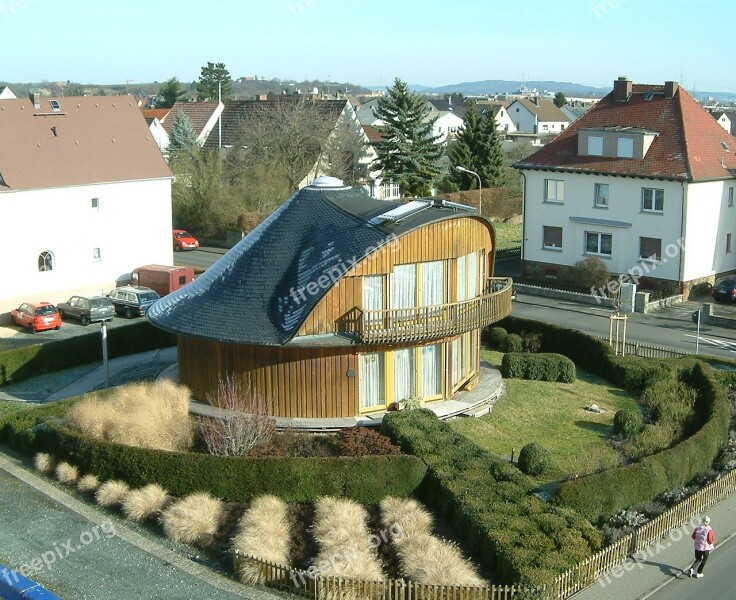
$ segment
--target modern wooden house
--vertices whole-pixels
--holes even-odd
[[[511,313],[511,279],[492,279],[495,239],[493,225],[470,208],[434,199],[415,200],[404,204],[375,200],[336,179],[323,176],[301,190],[194,282],[160,300],[147,313],[153,325],[178,335],[179,378],[200,401],[216,391],[219,380],[229,377],[268,402],[272,415],[297,419],[334,419],[379,413],[406,399],[420,397],[427,403],[448,401],[459,391],[475,385],[479,372],[479,341],[481,329]]]

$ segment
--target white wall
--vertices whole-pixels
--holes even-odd
[[[646,276],[675,280],[679,279],[679,248],[677,244],[680,237],[682,214],[682,189],[679,183],[618,177],[526,171],[524,214],[524,260],[571,266],[590,255],[585,253],[585,231],[612,234],[612,253],[610,258],[600,256],[612,274],[642,270]],[[641,211],[642,187],[665,189],[663,214],[652,214]],[[639,260],[640,236],[662,239],[662,262],[658,264]],[[565,180],[564,203],[558,204],[544,201],[544,183],[546,179]],[[543,229],[545,225],[563,228],[563,246],[561,250],[543,249]],[[609,184],[609,205],[607,209],[594,207],[594,183]],[[631,226],[616,227],[609,224],[580,223],[571,221],[570,217],[627,223]],[[667,257],[664,251],[671,245],[676,256]]]
[[[537,120],[535,115],[531,113],[519,102],[515,100],[507,109],[510,118],[514,124],[516,131],[530,133],[536,133]]]
[[[171,182],[168,178],[158,180],[94,185],[45,190],[0,193],[0,267],[3,277],[0,287],[0,314],[7,313],[24,300],[64,301],[73,293],[107,293],[119,279],[128,277],[134,268],[150,263],[173,265],[171,199]],[[54,253],[55,267],[51,272],[38,272],[38,255],[45,250]],[[93,261],[93,248],[100,248],[101,260]],[[99,198],[99,211],[91,207],[91,198]]]
[[[457,115],[453,113],[444,113],[434,122],[432,134],[435,137],[439,136],[435,143],[445,143],[450,136],[455,136],[459,132],[463,125],[463,120]]]
[[[165,130],[163,126],[157,118],[154,118],[149,126],[150,131],[154,140],[161,151],[165,150],[168,147],[170,140],[169,136]]]
[[[516,127],[513,121],[508,113],[506,108],[501,107],[495,115],[495,119],[497,130],[501,131],[514,132],[516,131]]]

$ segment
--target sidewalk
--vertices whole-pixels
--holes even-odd
[[[573,596],[574,600],[643,600],[675,580],[687,578],[682,571],[691,565],[694,559],[693,542],[690,536],[694,527],[689,524],[676,530],[659,542],[651,546],[621,567],[599,577],[598,582]],[[717,537],[716,552],[736,535],[736,494],[707,510]]]

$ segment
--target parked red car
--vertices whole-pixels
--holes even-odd
[[[18,308],[11,311],[11,317],[14,322],[24,327],[28,327],[31,333],[53,329],[57,330],[61,328],[62,322],[60,315],[57,309],[53,304],[46,302],[32,302],[21,304]]]
[[[174,251],[193,250],[199,248],[199,241],[186,231],[182,230],[174,229],[173,232]]]

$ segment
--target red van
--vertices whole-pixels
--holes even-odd
[[[147,287],[155,291],[162,297],[182,287],[193,280],[194,276],[194,269],[191,267],[183,267],[159,265],[147,265],[139,268],[134,271],[134,276],[137,276],[137,285]]]

